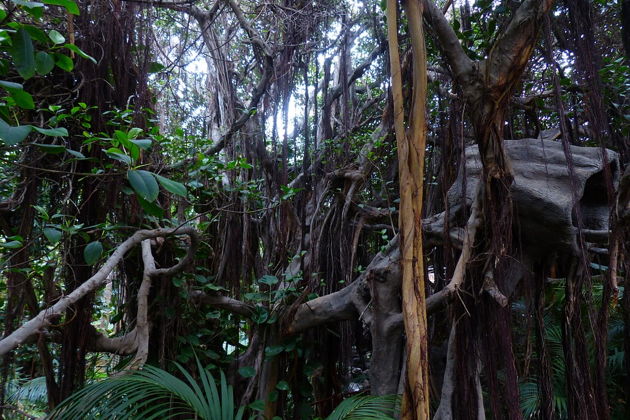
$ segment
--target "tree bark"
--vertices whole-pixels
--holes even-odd
[[[415,0],[410,0],[404,3],[409,23],[413,57],[413,88],[411,109],[409,113],[409,129],[405,133],[404,112],[400,59],[398,51],[396,8],[395,1],[389,0],[387,5],[389,49],[394,109],[394,121],[398,150],[400,195],[400,208],[399,219],[402,277],[402,295],[403,315],[406,337],[406,369],[407,381],[403,398],[402,419],[429,419],[429,402],[428,345],[422,241],[422,215],[424,158],[426,138],[425,115],[426,87],[426,56],[422,23],[422,5]]]

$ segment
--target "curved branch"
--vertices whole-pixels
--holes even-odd
[[[454,76],[460,84],[464,83],[467,75],[471,73],[473,69],[473,62],[466,54],[455,32],[441,11],[432,0],[424,0],[424,11],[423,15],[437,35],[441,48],[452,71]]]
[[[292,334],[300,332],[310,328],[330,322],[335,321],[355,319],[358,315],[353,301],[352,296],[359,282],[355,281],[350,285],[338,291],[312,300],[304,303],[299,306],[288,329],[288,333]]]
[[[494,44],[489,54],[486,66],[489,86],[502,85],[510,85],[520,78],[535,46],[542,18],[552,5],[553,0],[525,0],[517,10],[507,28]]]
[[[251,317],[255,312],[255,307],[252,305],[229,297],[217,295],[209,295],[201,291],[193,291],[190,295],[191,299],[200,303],[209,305],[220,309],[224,309],[236,314],[246,317]]]
[[[174,228],[162,228],[151,230],[139,230],[116,248],[116,249],[99,270],[89,279],[69,294],[60,298],[58,302],[51,307],[41,311],[38,315],[25,323],[11,334],[0,341],[0,356],[4,355],[21,344],[32,335],[50,324],[50,319],[63,313],[69,306],[107,282],[107,277],[129,250],[139,243],[146,239],[176,235],[188,235],[191,239],[197,236],[195,229],[189,226]],[[183,269],[182,264],[177,265]]]
[[[476,197],[471,207],[471,213],[468,220],[463,240],[462,251],[459,258],[451,280],[442,290],[428,297],[426,301],[427,313],[433,312],[458,291],[462,284],[465,278],[465,273],[467,264],[471,257],[477,229],[481,224],[482,220],[481,203],[482,192],[480,182]]]

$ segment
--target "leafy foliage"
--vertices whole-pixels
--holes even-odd
[[[384,420],[393,420],[397,411],[399,410],[400,396],[396,395],[386,396],[355,395],[342,401],[339,405],[325,420],[359,420],[363,419]]]
[[[49,419],[67,420],[87,417],[115,419],[119,418],[144,420],[170,418],[180,416],[189,416],[209,420],[242,420],[245,407],[237,408],[235,405],[232,386],[228,385],[225,376],[222,372],[219,387],[212,375],[202,367],[201,363],[197,361],[198,382],[181,365],[177,364],[180,374],[185,377],[186,382],[163,370],[149,365],[140,370],[109,378],[103,381],[88,386],[72,395],[48,416]]]

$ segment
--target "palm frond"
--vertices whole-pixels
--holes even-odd
[[[13,389],[9,391],[9,395],[8,400],[15,403],[19,402],[34,405],[45,405],[47,401],[46,377],[37,377],[22,384],[14,384]]]
[[[539,413],[540,406],[539,387],[537,382],[525,382],[520,384],[519,388],[520,398],[520,404],[524,419],[529,419],[536,418],[538,411]]]
[[[357,395],[346,399],[340,403],[337,407],[325,420],[359,420],[363,419],[386,420],[393,420],[395,414],[399,409],[400,399],[400,395],[373,396],[361,395]]]
[[[189,416],[209,420],[241,420],[243,413],[243,407],[235,413],[233,393],[232,387],[227,385],[226,377],[221,373],[221,391],[220,395],[214,378],[198,364],[203,389],[188,371],[177,365],[186,382],[163,370],[147,365],[141,370],[110,378],[88,386],[75,393],[63,402],[47,418],[59,420],[85,418],[130,419],[166,419],[178,416]]]

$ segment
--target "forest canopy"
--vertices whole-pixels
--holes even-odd
[[[630,0],[100,0],[1,0],[0,13],[0,419],[46,418],[365,419],[621,419],[630,417],[630,297],[624,293],[630,246]]]

